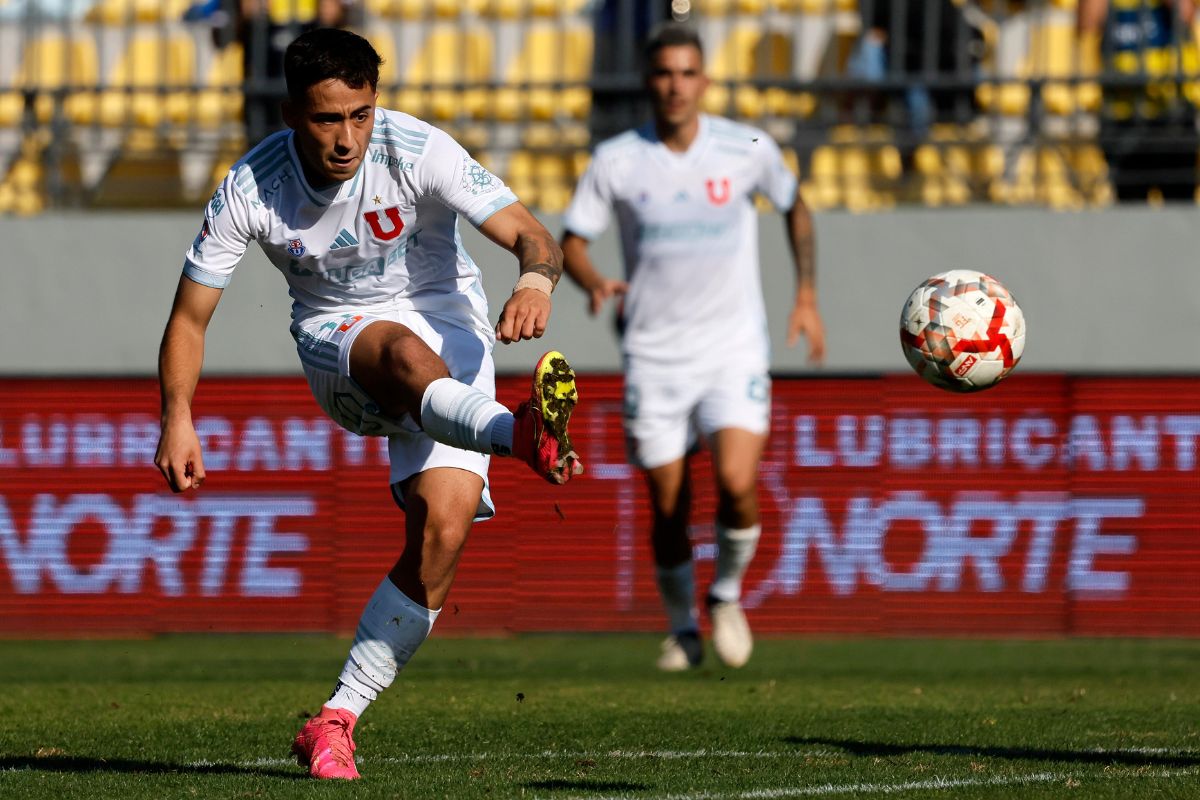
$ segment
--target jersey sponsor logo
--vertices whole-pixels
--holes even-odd
[[[271,198],[282,191],[284,183],[292,178],[290,170],[285,169],[277,174],[267,186],[259,186],[259,195],[264,202],[270,201]]]
[[[473,159],[468,159],[464,165],[462,181],[462,187],[474,195],[479,195],[494,190],[498,182],[494,175]]]
[[[383,276],[390,266],[406,255],[410,251],[419,247],[419,235],[422,229],[416,229],[394,247],[388,254],[363,263],[328,268],[314,271],[302,266],[295,259],[289,263],[288,270],[292,275],[309,278],[316,277],[337,284],[350,285],[364,278]]]
[[[224,194],[220,186],[214,192],[208,204],[209,212],[210,216],[215,219],[223,210],[225,206]]]
[[[729,178],[722,178],[718,180],[710,179],[705,180],[707,196],[711,203],[718,206],[723,205],[729,201],[731,194]]]
[[[394,156],[389,153],[384,149],[380,148],[370,149],[370,163],[377,164],[390,168],[394,167],[406,172],[413,170],[414,166],[413,162],[400,157]]]
[[[384,213],[390,223],[390,230],[385,231],[381,223],[378,210],[364,213],[364,218],[376,238],[382,241],[389,241],[399,236],[404,227],[399,208],[394,206],[385,209]]]
[[[329,249],[330,251],[353,246],[358,245],[358,241],[351,232],[344,228],[342,228],[334,242],[330,244]]]
[[[306,248],[301,238],[293,238],[288,240],[287,249],[291,255],[298,258],[304,255]]]

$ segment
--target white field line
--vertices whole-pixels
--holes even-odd
[[[999,776],[991,778],[932,779],[899,783],[880,783],[822,784],[818,786],[759,789],[739,792],[655,795],[639,796],[637,800],[776,800],[820,796],[851,795],[858,797],[870,795],[887,795],[920,790],[949,790],[962,788],[1012,786],[1064,782],[1077,776],[1068,772],[1043,772],[1017,776]],[[1200,771],[1193,769],[1178,769],[1133,775],[1099,774],[1079,776],[1080,783],[1128,777],[1166,779],[1199,775]],[[597,795],[579,795],[556,800],[629,800],[629,794],[611,796]]]
[[[527,761],[547,759],[564,759],[685,760],[694,759],[791,760],[816,757],[846,757],[854,754],[839,748],[811,748],[781,751],[771,750],[744,751],[740,750],[718,750],[702,748],[690,750],[543,751],[534,753],[485,752],[414,754],[394,756],[358,756],[355,761],[360,764],[407,764],[472,762],[498,759],[505,760]],[[1080,752],[1118,757],[1133,755],[1165,755],[1186,757],[1200,754],[1186,749],[1159,747],[1102,748],[1097,747]],[[210,767],[222,765],[247,768],[284,766],[296,763],[294,758],[265,757],[248,761],[232,762],[211,761],[206,759],[190,762],[185,767]],[[964,747],[961,755],[970,755],[969,749]]]

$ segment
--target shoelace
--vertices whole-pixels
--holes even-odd
[[[349,732],[349,723],[341,718],[325,718],[321,720],[322,725],[319,736],[324,738],[335,761],[344,766],[348,765],[353,763],[353,754],[355,747]],[[331,727],[338,730],[330,730]]]

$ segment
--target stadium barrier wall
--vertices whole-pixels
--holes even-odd
[[[750,619],[760,634],[1200,636],[1200,378],[1071,377],[1059,374],[1016,374],[994,390],[970,396],[950,396],[899,373],[853,379],[780,379],[774,383],[772,435],[763,470],[764,537],[745,584]],[[358,438],[336,428],[319,412],[301,378],[212,378],[201,383],[194,408],[209,477],[200,493],[170,495],[152,463],[158,432],[157,388],[151,379],[12,379],[0,383],[0,633],[18,636],[140,634],[173,631],[352,631],[363,604],[400,551],[402,518],[388,495],[385,440]],[[512,461],[495,459],[491,475],[499,517],[475,527],[438,629],[443,633],[660,630],[662,624],[649,555],[647,503],[639,476],[624,463],[620,377],[584,375],[573,433],[589,471],[562,489],[549,486]],[[693,531],[701,587],[712,573],[711,476],[700,458]],[[527,391],[525,380],[501,379],[500,399],[514,403]]]
[[[905,369],[897,333],[900,310],[910,291],[928,275],[954,268],[977,268],[995,275],[1015,294],[1025,313],[1030,332],[1020,370],[1115,373],[1156,371],[1200,373],[1200,271],[1194,265],[1200,242],[1195,207],[1174,208],[1119,208],[1089,213],[1055,213],[1040,209],[969,208],[943,212],[905,209],[883,214],[820,213],[816,218],[819,295],[828,336],[827,370],[886,372]],[[153,375],[157,349],[185,252],[200,228],[200,208],[193,213],[54,213],[28,220],[0,219],[1,262],[6,281],[0,296],[0,315],[7,329],[21,334],[0,337],[0,375]],[[299,362],[288,329],[290,301],[281,274],[252,246],[216,312],[205,346],[208,373],[300,374]],[[564,280],[555,294],[555,307],[546,341],[569,356],[577,369],[616,372],[622,368],[609,312],[590,318],[581,292]],[[794,271],[778,214],[760,216],[763,287],[772,338],[772,370],[809,374],[804,347],[787,348],[783,337],[794,291]],[[467,225],[460,225],[466,247],[480,265],[494,320],[518,274],[513,258]],[[539,343],[496,347],[497,370],[524,375],[545,348]],[[614,277],[621,274],[618,240],[611,229],[594,244],[595,263]],[[561,218],[542,217],[553,234],[561,233]]]

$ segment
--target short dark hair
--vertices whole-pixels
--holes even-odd
[[[368,40],[349,31],[335,28],[318,28],[302,34],[288,45],[284,59],[284,72],[289,97],[294,101],[302,101],[309,87],[330,79],[339,80],[355,90],[369,85],[372,90],[377,89],[382,59]]]
[[[668,21],[657,26],[651,31],[643,50],[644,63],[648,66],[658,51],[666,47],[689,46],[696,48],[703,60],[704,51],[700,37],[696,29],[686,24]]]

